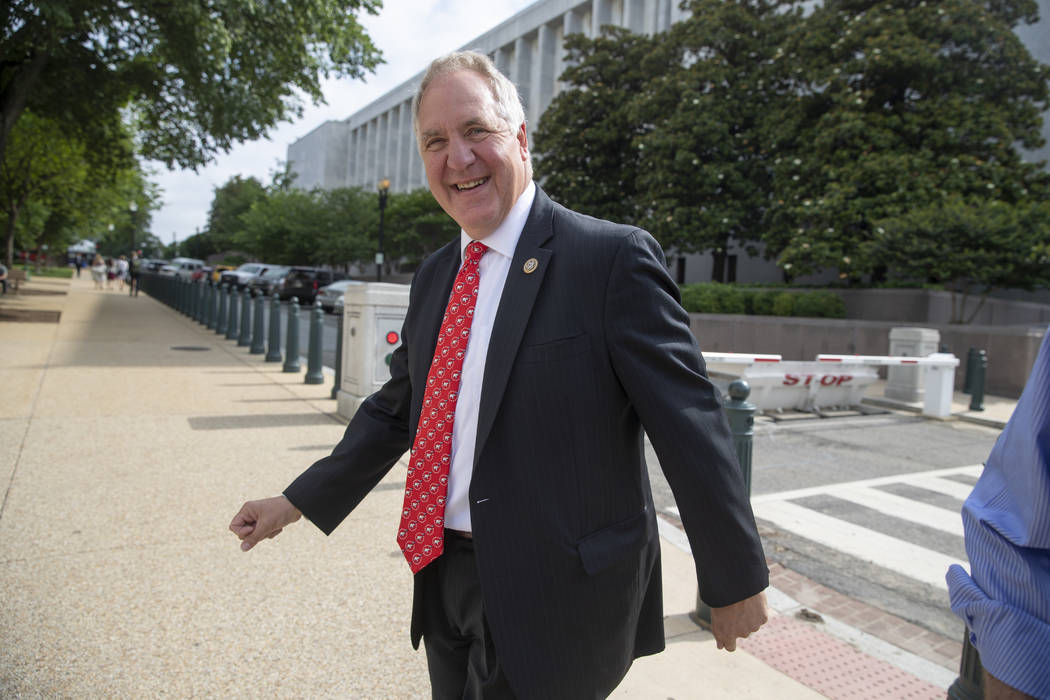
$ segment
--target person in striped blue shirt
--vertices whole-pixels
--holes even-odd
[[[985,698],[994,699],[1034,697],[1043,700],[1050,699],[1050,332],[1046,333],[1027,384],[1012,416],[992,450],[979,479],[962,510],[966,548],[972,571],[968,574],[961,566],[952,566],[946,575],[952,611],[966,622],[972,644],[979,652],[985,671]]]

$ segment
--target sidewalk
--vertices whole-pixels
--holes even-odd
[[[402,698],[429,697],[424,657],[407,643],[412,580],[392,537],[403,484],[403,466],[396,467],[330,538],[303,522],[245,555],[225,526],[244,500],[276,494],[300,471],[332,448],[346,426],[330,396],[331,384],[305,385],[302,373],[289,373],[145,295],[130,299],[126,291],[95,291],[87,275],[71,281],[34,277],[19,296],[0,297],[0,481],[4,490],[0,516],[0,697],[305,697]],[[704,698],[941,697],[954,672],[930,663],[865,635],[804,602],[803,590],[770,589],[770,602],[780,614],[732,654],[716,650],[712,637],[689,620],[696,596],[695,576],[679,530],[662,521],[667,652],[637,661],[614,698]],[[799,582],[780,569],[773,581]]]

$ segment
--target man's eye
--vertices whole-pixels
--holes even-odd
[[[438,138],[434,138],[436,139],[431,139],[425,142],[425,146],[426,150],[431,151],[441,147],[446,140]]]
[[[480,136],[487,133],[486,129],[479,127],[473,127],[467,131],[468,136]]]

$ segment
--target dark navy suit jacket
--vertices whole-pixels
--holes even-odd
[[[485,613],[502,664],[515,693],[522,698],[604,698],[620,681],[635,658],[664,648],[658,532],[643,450],[643,425],[676,498],[694,554],[704,602],[721,607],[758,593],[768,585],[768,571],[723,411],[656,241],[642,230],[590,218],[565,209],[539,190],[515,251],[490,340],[482,389],[473,475],[469,493],[474,542]],[[414,278],[401,344],[391,362],[391,381],[364,402],[331,455],[313,464],[284,493],[321,530],[330,534],[412,444],[440,323],[461,257],[458,239],[426,259]],[[424,569],[417,577],[412,629],[413,645],[419,641]],[[533,273],[523,271],[530,258],[539,262]],[[391,513],[392,541],[398,515]]]

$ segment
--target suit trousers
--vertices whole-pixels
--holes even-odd
[[[475,559],[473,540],[446,530],[444,553],[417,575],[425,575],[423,638],[434,700],[510,700],[515,697],[508,684],[493,643],[483,609],[481,590]]]

